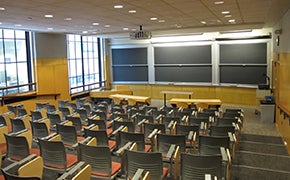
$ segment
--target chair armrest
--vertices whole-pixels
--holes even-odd
[[[133,177],[132,176],[132,180],[140,180],[142,177],[145,170],[143,169],[138,168]]]
[[[121,125],[123,126],[120,126],[120,127],[113,131],[112,136],[114,136],[126,126]]]
[[[83,144],[87,144],[92,138],[93,137],[89,136],[87,137],[78,143]]]
[[[168,115],[172,115],[174,111],[173,109],[169,111],[168,114]]]
[[[173,126],[175,121],[171,120],[167,127],[168,129],[172,129],[172,125]]]
[[[166,155],[166,158],[170,159],[173,155],[175,153],[176,145],[172,144],[169,149]]]
[[[229,161],[227,153],[225,148],[224,147],[220,147],[220,149],[222,157],[222,161],[224,162],[228,162]]]
[[[188,117],[185,115],[181,118],[181,122],[186,123]]]
[[[138,122],[137,126],[140,126],[147,121],[146,120],[144,117],[144,119],[139,122]]]
[[[163,115],[161,114],[157,116],[154,121],[156,121],[160,123],[161,123],[161,122]]]
[[[12,132],[7,135],[15,136],[19,136],[18,135],[28,131],[28,129],[24,129],[16,132]]]
[[[125,152],[125,150],[128,150],[133,144],[133,142],[128,142],[123,146],[121,147],[116,151],[116,155],[119,156],[123,155]]]
[[[158,129],[154,129],[148,136],[149,139],[151,139],[158,133]]]

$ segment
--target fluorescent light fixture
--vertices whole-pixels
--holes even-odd
[[[100,24],[95,22],[91,24],[94,26],[98,26]]]
[[[130,29],[126,27],[123,28],[124,31],[128,31]]]
[[[109,28],[111,26],[107,24],[108,25],[106,25],[103,27]]]
[[[115,9],[119,9],[123,8],[123,5],[119,4],[115,5],[114,6]]]
[[[231,19],[229,20],[228,21],[228,22],[233,23],[237,22],[236,21],[235,19]]]
[[[200,21],[200,23],[205,24],[206,24],[206,21]]]
[[[129,10],[128,13],[136,13],[136,10]]]
[[[23,25],[19,24],[15,24],[16,27],[21,27]]]
[[[214,4],[218,5],[223,4],[224,4],[224,1],[215,1]]]
[[[150,20],[154,21],[158,19],[157,17],[151,17]]]
[[[66,21],[71,21],[72,19],[73,18],[68,18],[70,17],[63,19]]]
[[[158,22],[162,23],[166,21],[164,20],[159,20]]]
[[[0,10],[3,11],[6,9],[4,7],[0,7]]]
[[[231,12],[229,11],[223,11],[220,13],[225,14],[229,14]]]
[[[87,34],[89,32],[87,31],[82,31],[83,34]]]
[[[53,30],[53,28],[47,28],[47,30]]]
[[[230,14],[228,14],[223,17],[229,18],[233,16]]]
[[[47,14],[45,15],[44,16],[44,17],[49,18],[53,18],[53,15],[51,14]]]
[[[3,22],[0,22],[0,26],[2,23]]]
[[[233,33],[239,33],[252,32],[252,29],[240,29],[242,30],[238,30],[224,31],[220,32],[220,34],[224,34]]]

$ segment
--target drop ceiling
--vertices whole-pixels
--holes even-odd
[[[214,31],[218,29],[228,30],[243,29],[264,28],[273,26],[286,13],[290,6],[290,0],[194,0],[0,0],[0,28],[4,28],[23,29],[32,31],[64,33],[75,33],[79,34],[83,33],[103,35],[110,34],[129,33],[130,31],[139,30],[140,24],[146,30],[154,32],[169,31],[199,31],[203,30],[210,31]],[[114,8],[115,4],[124,6],[118,9]],[[46,18],[45,15],[53,15],[53,18]],[[130,9],[136,11],[135,13],[129,13]],[[158,18],[155,20],[149,20],[152,18]]]

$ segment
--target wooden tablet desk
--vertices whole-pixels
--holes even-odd
[[[189,99],[191,99],[191,97],[193,93],[194,92],[189,92],[175,91],[161,91],[162,95],[163,93],[164,101],[164,106],[166,106],[166,99],[167,101],[166,96],[168,94],[173,94],[184,95],[188,95]]]
[[[93,98],[109,98],[110,95],[117,94],[132,95],[132,91],[130,90],[120,90],[116,89],[108,90],[101,90],[97,89],[99,90],[94,90],[90,92],[90,97]]]
[[[178,105],[180,103],[186,103],[188,105],[199,103],[205,103],[211,106],[217,106],[219,107],[222,103],[223,102],[219,99],[187,99],[177,98],[173,98],[169,100],[170,104]]]
[[[119,103],[123,100],[127,100],[130,105],[136,105],[137,103],[141,103],[145,104],[150,105],[151,101],[151,97],[140,96],[128,95],[118,94],[115,94],[108,96],[113,99],[115,103]]]

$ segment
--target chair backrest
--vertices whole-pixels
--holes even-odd
[[[196,117],[207,117],[207,118],[211,116],[214,117],[215,116],[215,112],[207,111],[203,112],[198,112],[196,113]]]
[[[66,107],[66,106],[68,102],[68,100],[58,100],[58,107]]]
[[[150,175],[150,179],[159,180],[163,179],[163,169],[162,154],[158,152],[153,153],[151,152],[146,153],[144,152],[127,151],[127,163],[126,161],[127,167],[127,179],[129,179],[133,177],[138,168],[144,169],[145,171],[149,171]]]
[[[227,126],[211,126],[210,129],[210,135],[213,136],[228,136],[228,132],[235,133],[235,127],[231,125]]]
[[[197,125],[185,125],[177,124],[176,127],[176,134],[179,135],[186,135],[186,136],[188,135],[190,131],[196,132],[196,135],[199,135],[199,126]]]
[[[51,127],[56,125],[57,124],[61,122],[61,119],[60,114],[51,112],[47,112],[47,116],[50,121],[50,123]]]
[[[55,105],[49,104],[46,105],[47,108],[47,112],[55,112],[56,110],[56,109]]]
[[[57,124],[57,133],[61,135],[61,140],[62,140],[64,144],[69,145],[69,146],[74,144],[77,143],[77,132],[76,127],[72,126],[65,125],[59,124]]]
[[[111,162],[111,153],[109,147],[105,146],[91,146],[80,143],[79,146],[79,150],[78,157],[79,161],[83,161],[91,165],[92,169],[92,171],[98,173],[96,174],[101,174],[104,176],[111,176],[112,163]]]
[[[65,146],[64,146],[63,142],[59,141],[50,141],[46,140],[38,139],[39,143],[41,157],[43,158],[43,162],[45,166],[52,168],[55,168],[64,171],[67,169],[67,163]]]
[[[87,109],[82,108],[78,108],[76,111],[79,115],[81,120],[84,121],[86,121],[88,118],[88,114],[86,110]]]
[[[163,116],[165,117],[162,117],[162,123],[165,124],[166,128],[170,123],[172,121],[177,122],[177,124],[180,124],[181,122],[181,117],[172,116],[174,117]]]
[[[186,146],[186,139],[185,135],[179,135],[161,134],[157,134],[157,151],[160,152],[164,155],[166,155],[172,144],[179,146],[181,152],[185,152]]]
[[[181,158],[180,179],[182,180],[203,179],[204,179],[205,174],[211,174],[218,177],[218,179],[222,179],[222,159],[220,155],[198,155],[185,153],[181,153]]]
[[[12,160],[16,160],[17,161],[22,159],[26,157],[30,154],[28,141],[27,140],[25,137],[21,136],[15,136],[4,134],[6,141],[7,147],[7,151],[6,156]]]
[[[32,119],[32,121],[38,120],[43,118],[41,112],[38,110],[30,110]]]
[[[220,147],[228,148],[229,150],[230,146],[230,138],[227,136],[207,136],[201,135],[203,136],[199,136],[199,144],[198,151],[199,149],[199,154],[205,155],[220,154]]]
[[[80,117],[76,116],[67,116],[66,118],[67,120],[72,122],[73,126],[75,127],[77,131],[81,131],[82,129],[82,122]]]
[[[19,117],[15,118],[12,118],[11,121],[12,128],[12,132],[18,132],[22,130],[26,129],[24,121]]]
[[[34,138],[40,138],[45,137],[49,135],[49,130],[45,122],[35,121],[30,121],[31,125],[32,133]]]
[[[148,121],[150,122],[148,123],[153,123],[154,122],[153,115],[148,115],[138,114],[137,117],[137,123],[143,121],[141,120],[146,119]]]
[[[115,130],[119,128],[120,126],[124,126],[128,127],[128,132],[135,132],[135,127],[133,122],[129,121],[114,121],[113,124],[113,130]]]
[[[97,125],[99,130],[106,130],[107,129],[106,122],[107,121],[100,119],[101,120],[90,119],[89,117],[88,121],[88,125],[94,124]]]
[[[218,117],[216,120],[216,125],[219,126],[223,126],[232,125],[232,123],[233,123],[237,124],[238,122],[238,118],[234,117]]]
[[[97,146],[108,146],[108,136],[106,131],[104,130],[92,130],[85,128],[84,131],[85,137],[95,137],[97,140]]]
[[[27,115],[27,113],[26,109],[22,108],[17,108],[18,114],[18,116],[23,116]]]
[[[165,125],[163,124],[145,123],[144,126],[144,130],[145,138],[148,137],[149,134],[155,129],[157,129],[161,131],[161,133],[165,133]]]
[[[92,112],[93,117],[95,115],[99,117],[99,119],[101,119],[107,121],[107,113],[105,111],[99,110],[97,110],[95,111]]]
[[[48,104],[47,102],[43,103],[41,102],[37,102],[35,103],[36,107],[36,111],[37,110],[45,109]]]
[[[198,117],[190,116],[189,119],[189,125],[199,125],[203,122],[209,124],[209,117]]]
[[[69,108],[67,107],[59,107],[59,111],[60,110],[62,114],[62,118],[64,118],[69,115],[71,114],[71,112]]]
[[[117,142],[119,148],[120,147],[124,146],[127,142],[135,142],[137,145],[137,150],[139,151],[143,151],[144,153],[145,147],[145,138],[144,134],[140,133],[135,133],[125,132],[121,131],[120,134],[120,142]]]

